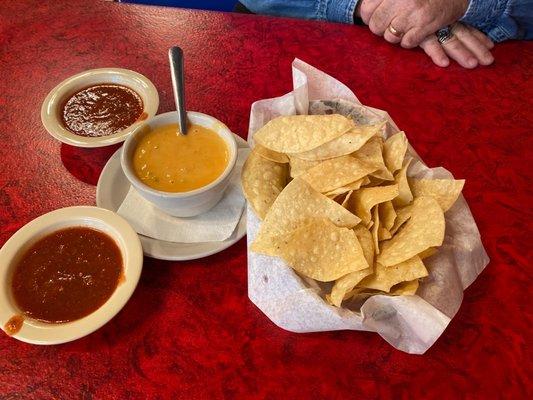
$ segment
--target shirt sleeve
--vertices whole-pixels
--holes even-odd
[[[244,5],[251,11],[258,14],[281,16],[309,19],[322,20],[352,24],[354,23],[354,12],[359,0],[239,0]]]
[[[525,39],[533,37],[533,17],[531,11],[533,8],[533,0],[470,0],[468,8],[461,21],[475,27],[484,32],[494,41],[499,42],[510,39]]]
[[[326,15],[326,19],[330,21],[353,24],[354,20],[354,12],[359,0],[327,0]]]

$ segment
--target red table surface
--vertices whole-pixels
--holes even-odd
[[[40,122],[40,106],[48,91],[68,76],[93,67],[121,67],[136,70],[152,80],[160,92],[160,112],[172,110],[173,102],[166,50],[174,44],[183,47],[186,57],[186,91],[189,108],[211,114],[245,138],[251,103],[258,99],[278,96],[292,89],[290,61],[296,56],[333,75],[354,90],[363,103],[388,111],[429,166],[443,166],[467,181],[464,191],[492,262],[465,293],[462,307],[438,342],[423,356],[409,355],[394,349],[376,334],[352,331],[296,334],[279,329],[247,299],[246,240],[217,255],[190,262],[167,262],[146,258],[141,280],[129,303],[110,323],[87,337],[68,344],[53,346],[32,346],[0,335],[0,399],[33,398],[37,399],[236,398],[278,399],[455,398],[525,398],[532,395],[531,306],[531,239],[532,83],[533,43],[511,42],[495,46],[495,65],[470,71],[454,65],[444,70],[433,65],[423,53],[393,47],[364,28],[317,22],[72,0],[65,1],[3,2],[0,8],[0,244],[4,243],[16,230],[35,217],[59,207],[95,203],[95,183],[106,160],[117,147],[84,150],[60,144],[46,133]]]

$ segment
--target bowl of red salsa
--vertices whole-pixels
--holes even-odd
[[[124,141],[139,124],[155,115],[159,105],[158,93],[152,82],[144,76],[136,72],[125,69],[115,68],[104,68],[85,71],[68,78],[55,87],[46,97],[41,108],[41,120],[46,130],[54,137],[64,143],[79,147],[98,147],[110,145]]]
[[[126,221],[113,212],[95,207],[81,206],[56,210],[35,219],[16,232],[0,250],[0,326],[8,336],[33,344],[57,344],[77,339],[94,331],[109,321],[126,304],[136,287],[142,270],[143,256],[142,249],[138,236]]]

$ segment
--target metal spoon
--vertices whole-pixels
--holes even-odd
[[[181,48],[176,46],[169,49],[169,58],[175,103],[178,115],[179,134],[187,135],[187,115],[185,105],[184,76],[183,52]]]

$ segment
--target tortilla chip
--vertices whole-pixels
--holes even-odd
[[[261,226],[255,241],[252,245],[252,250],[254,245],[260,246],[262,242],[269,242],[271,237],[289,232],[309,223],[313,220],[317,219],[326,218],[332,221],[336,226],[350,228],[356,225],[360,222],[359,218],[334,201],[319,193],[314,190],[304,181],[300,179],[294,179],[287,185],[272,205]]]
[[[389,231],[394,225],[394,221],[396,218],[396,212],[393,205],[392,206],[392,201],[385,201],[379,205],[379,217],[380,225],[384,228]]]
[[[378,125],[366,125],[354,127],[344,134],[309,151],[292,155],[294,155],[301,159],[313,161],[320,160],[324,160],[350,154],[362,147],[371,137],[377,135],[383,127],[383,123]]]
[[[393,173],[402,168],[403,163],[406,152],[408,146],[408,142],[405,134],[403,131],[395,134],[389,137],[385,142],[383,148],[383,156],[385,164],[389,171]]]
[[[397,284],[392,287],[389,293],[391,295],[414,295],[416,292],[419,286],[419,281],[418,279],[414,279],[414,280],[403,282]]]
[[[282,153],[299,153],[311,150],[340,136],[347,132],[354,127],[353,121],[339,114],[333,114],[329,115],[295,115],[278,117],[270,121],[255,133],[254,137],[254,141],[269,149]]]
[[[386,267],[378,263],[375,266],[375,270],[373,274],[366,277],[356,286],[361,287],[374,289],[389,292],[391,287],[401,282],[414,280],[429,275],[423,263],[417,255],[398,264]]]
[[[281,192],[287,183],[288,175],[288,168],[286,164],[279,164],[268,160],[260,156],[254,149],[250,154],[243,167],[241,177],[242,188],[245,196],[251,206],[260,219],[264,219],[269,209],[277,197]]]
[[[343,201],[340,203],[342,207],[346,208],[347,203],[348,203],[350,198],[353,193],[353,189],[346,194],[346,195]]]
[[[381,226],[379,226],[377,233],[378,241],[382,241],[387,240],[392,238],[392,236],[390,232],[385,228]],[[381,205],[378,206],[381,207]]]
[[[301,178],[308,182],[315,190],[324,193],[359,180],[375,170],[375,166],[348,155],[327,160],[308,170],[305,174],[301,175]]]
[[[374,243],[373,238],[371,233],[368,229],[361,225],[358,225],[353,229],[356,235],[363,250],[364,255],[367,262],[371,268],[374,264]]]
[[[268,160],[278,163],[288,163],[289,159],[287,155],[282,153],[276,152],[265,147],[257,143],[258,144],[255,144],[254,150],[262,157]]]
[[[393,235],[401,228],[404,223],[408,221],[411,216],[412,206],[413,205],[407,205],[409,206],[402,207],[396,210],[396,218],[394,222],[394,225],[389,230],[392,235]]]
[[[363,188],[358,190],[352,195],[348,204],[348,209],[355,213],[366,225],[371,220],[370,209],[376,205],[394,199],[398,194],[398,185],[390,185],[388,186],[383,186]]]
[[[357,151],[352,154],[355,157],[361,160],[372,164],[376,166],[375,171],[371,173],[372,176],[380,179],[392,181],[394,178],[393,176],[387,168],[384,162],[382,152],[383,139],[380,137],[374,136],[363,146]]]
[[[399,195],[391,201],[395,207],[399,207],[407,205],[411,203],[413,199],[413,195],[410,188],[407,178],[407,170],[412,159],[409,159],[399,171],[395,173],[394,177],[396,185],[398,183]]]
[[[445,229],[445,221],[443,212],[436,200],[431,197],[419,197],[414,200],[411,211],[411,217],[407,222],[405,226],[389,240],[382,243],[381,249],[381,253],[377,258],[377,262],[384,266],[390,266],[398,264],[415,256],[430,247],[440,246],[443,242]]]
[[[409,183],[413,192],[416,197],[427,196],[433,197],[439,204],[444,212],[450,209],[456,201],[460,194],[466,181],[464,180],[442,179],[409,179]]]
[[[427,249],[418,254],[419,257],[423,260],[432,256],[436,253],[437,253],[438,249],[435,247],[431,247]]]
[[[295,178],[299,177],[303,174],[309,169],[321,163],[321,161],[308,161],[302,160],[296,157],[289,156],[290,172],[290,177]]]
[[[354,272],[348,274],[336,280],[332,288],[331,292],[327,298],[328,302],[336,307],[340,307],[342,302],[344,299],[346,294],[352,290],[363,278],[371,274],[373,270],[371,267],[367,267],[367,268]]]
[[[377,178],[369,175],[365,178],[367,179],[366,183],[362,184],[362,187],[372,187],[379,186],[384,183],[387,184],[391,183],[383,179]]]
[[[331,198],[344,193],[355,190],[359,189],[364,183],[368,181],[368,180],[367,176],[363,178],[349,184],[332,190],[324,193],[324,195],[325,195]]]
[[[374,243],[374,253],[379,254],[379,241],[378,234],[380,226],[379,225],[379,215],[378,211],[379,205],[375,205],[374,210],[372,212],[372,223],[373,221],[372,227],[370,231],[372,234],[372,240]]]
[[[327,219],[318,219],[292,231],[272,238],[271,246],[253,250],[267,255],[280,257],[291,267],[301,274],[321,282],[327,282],[335,280],[349,273],[368,268],[362,249],[353,230],[346,228],[339,228]]]

